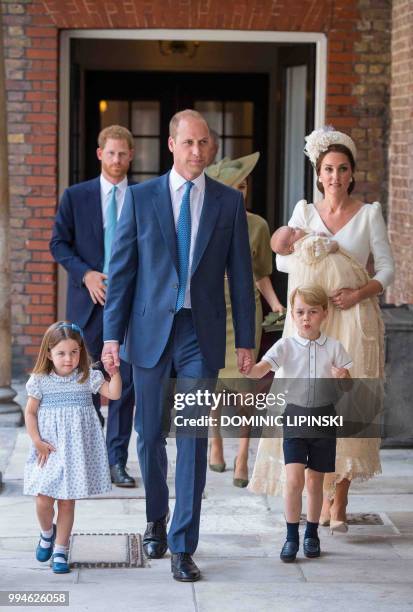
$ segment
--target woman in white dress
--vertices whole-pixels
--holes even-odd
[[[346,318],[348,325],[335,326],[333,322],[338,317],[332,317],[326,322],[325,333],[340,340],[351,355],[354,363],[351,374],[354,378],[379,378],[384,376],[382,355],[383,339],[383,326],[380,320],[371,321],[371,328],[365,330],[367,336],[375,338],[376,364],[366,364],[362,347],[363,340],[356,324],[355,306],[370,298],[377,296],[392,282],[394,275],[394,266],[386,228],[379,203],[368,204],[350,196],[355,186],[354,177],[356,154],[355,144],[349,136],[331,129],[315,130],[307,137],[305,151],[314,165],[317,176],[317,185],[324,197],[319,203],[309,205],[305,200],[298,201],[288,225],[298,227],[308,232],[320,232],[333,238],[365,268],[371,254],[373,258],[375,273],[364,285],[356,289],[345,287],[327,287],[331,302],[331,307],[339,310]],[[323,507],[321,522],[335,524],[336,530],[347,531],[346,514],[348,490],[353,479],[367,479],[381,472],[379,453],[380,440],[372,438],[347,438],[337,440],[336,472],[326,479],[325,486],[326,495]],[[280,494],[283,488],[282,440],[266,438],[260,441],[255,468],[249,489],[257,493]],[[277,269],[288,273],[290,256],[277,255]],[[288,313],[283,336],[293,333]],[[295,288],[289,284],[289,293]]]

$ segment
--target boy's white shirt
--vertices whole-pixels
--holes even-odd
[[[352,360],[340,342],[321,333],[318,339],[312,340],[306,339],[296,333],[292,336],[280,339],[266,352],[262,359],[270,364],[272,371],[276,372],[279,368],[283,369],[283,378],[332,378],[331,366],[350,369],[352,365]]]
[[[302,337],[297,333],[292,336],[280,339],[261,358],[271,366],[271,370],[276,373],[272,391],[286,393],[286,402],[302,406],[321,406],[336,402],[338,398],[335,380],[330,382],[324,381],[324,379],[333,379],[331,371],[332,366],[349,369],[352,367],[352,359],[339,341],[322,333],[316,340],[310,340]],[[322,379],[318,384],[316,379]]]

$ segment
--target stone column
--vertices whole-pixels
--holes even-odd
[[[20,406],[13,399],[17,393],[11,388],[11,290],[9,244],[9,199],[6,112],[5,77],[3,49],[3,36],[1,10],[0,11],[0,426],[20,426],[24,420]]]

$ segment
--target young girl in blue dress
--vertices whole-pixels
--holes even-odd
[[[92,393],[99,393],[112,400],[120,399],[122,383],[118,368],[112,363],[104,363],[110,377],[110,382],[106,382],[101,371],[91,369],[81,330],[76,324],[63,321],[52,325],[45,333],[34,369],[26,386],[28,397],[25,416],[27,430],[32,440],[32,446],[26,463],[24,477],[24,494],[36,496],[36,510],[41,529],[41,535],[36,551],[37,560],[44,562],[52,558],[52,568],[55,573],[66,573],[70,571],[67,561],[67,548],[74,520],[75,499],[110,492],[111,485],[105,440],[92,400]],[[57,521],[53,524],[55,501],[57,501]]]

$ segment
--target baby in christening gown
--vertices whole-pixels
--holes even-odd
[[[288,226],[281,226],[274,234],[271,241],[272,250],[281,255],[292,255],[288,259],[288,295],[298,286],[310,284],[320,285],[329,296],[343,288],[357,289],[363,286],[370,280],[368,274],[361,264],[327,235]],[[365,299],[347,310],[339,310],[331,304],[328,310],[328,317],[322,328],[324,333],[343,342],[344,346],[352,347],[351,354],[353,361],[352,375],[358,377],[362,371],[362,378],[380,379],[383,375],[384,367],[384,357],[382,349],[376,341],[382,331],[382,323],[377,296]],[[285,478],[280,439],[263,438],[260,443],[253,475],[248,488],[253,492],[274,495],[282,493]],[[292,336],[295,330],[290,310],[288,308],[282,337]],[[326,492],[331,493],[332,482],[325,483]]]
[[[316,240],[306,241],[306,251],[312,251],[317,259],[322,253],[326,254],[338,251],[338,243],[330,238],[325,234],[315,232],[311,231],[307,232],[300,228],[296,228],[286,225],[279,228],[274,234],[271,241],[272,247],[277,254],[288,255],[298,250],[296,243],[304,238],[313,238]]]
[[[326,235],[312,232],[308,233],[301,229],[283,226],[275,232],[271,242],[273,250],[277,253],[283,255],[293,254],[289,266],[289,293],[297,286],[307,284],[319,284],[330,295],[343,288],[357,289],[365,285],[370,279],[364,267],[335,241]],[[364,377],[377,378],[382,376],[384,364],[382,354],[377,355],[377,321],[381,321],[377,296],[366,299],[349,309],[341,310],[331,306],[324,330],[330,336],[342,339],[346,337],[346,329],[349,329],[349,318],[353,328],[355,322],[360,335],[360,344],[356,359],[363,364]],[[294,329],[289,312],[285,324],[284,335],[292,335]]]

